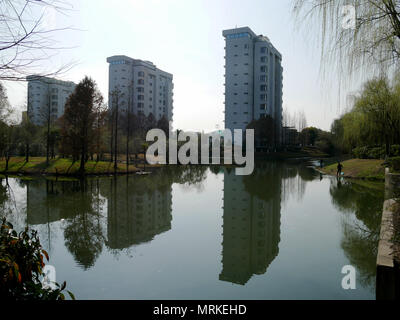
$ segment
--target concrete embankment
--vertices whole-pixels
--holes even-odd
[[[377,258],[376,289],[376,296],[377,300],[400,300],[400,284],[399,251],[399,245],[397,239],[399,235],[399,218],[400,210],[399,197],[398,199],[400,188],[400,174],[392,174],[387,167],[385,174],[385,200],[383,208],[381,226],[378,249]]]

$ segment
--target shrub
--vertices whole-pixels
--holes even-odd
[[[374,148],[369,148],[367,154],[367,158],[370,159],[384,159],[385,157],[385,148],[383,147],[372,147]]]
[[[37,231],[26,229],[18,234],[13,228],[12,224],[8,222],[3,218],[0,230],[0,295],[3,299],[14,300],[65,300],[63,292],[66,286],[65,281],[62,285],[56,284],[57,289],[44,288],[40,280],[45,276],[42,271],[45,265],[44,260],[44,256],[49,259],[46,251],[42,249],[37,233]],[[67,291],[71,298],[74,299],[73,294]]]
[[[394,171],[399,172],[400,172],[400,156],[398,157],[393,157],[388,159],[387,161],[389,165]]]
[[[395,157],[396,157],[400,156],[400,145],[392,145],[390,149],[390,156]]]
[[[384,159],[386,154],[386,151],[384,146],[377,146],[373,147],[361,146],[363,147],[358,147],[353,149],[352,152],[355,157],[361,159]],[[390,149],[390,155],[391,157],[395,157],[400,156],[400,145],[392,145]]]
[[[365,147],[358,147],[352,150],[353,155],[357,158],[362,159],[366,159],[368,156],[368,148],[364,146]]]

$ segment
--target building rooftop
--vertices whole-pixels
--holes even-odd
[[[30,75],[26,77],[26,81],[39,81],[44,82],[48,84],[55,84],[72,86],[76,86],[76,84],[74,82],[70,81],[59,80],[59,79],[49,77],[37,75]]]
[[[154,70],[158,70],[164,74],[165,75],[171,78],[173,77],[173,75],[169,73],[159,69],[151,62],[147,60],[134,59],[125,55],[113,55],[115,56],[108,57],[107,60],[108,63],[117,63],[123,61],[127,61],[131,63],[135,66],[144,66]]]

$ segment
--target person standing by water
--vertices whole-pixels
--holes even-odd
[[[343,166],[340,162],[341,161],[338,161],[337,170],[337,177],[340,177],[342,172]]]

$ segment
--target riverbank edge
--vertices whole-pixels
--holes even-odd
[[[357,175],[353,174],[346,174],[340,176],[347,179],[361,180],[372,181],[382,182],[385,182],[385,170],[382,166],[382,176],[375,176],[363,175],[359,171]],[[336,164],[332,164],[322,168],[315,167],[315,170],[323,175],[334,176],[336,177],[336,174],[334,172],[336,172]],[[350,159],[342,162],[342,164],[346,170],[346,164],[349,164],[349,161],[352,161],[354,163],[361,162],[365,163],[369,161],[371,162],[371,164],[378,161],[382,163],[383,165],[384,160],[376,160],[356,159]],[[332,172],[328,171],[333,168],[334,171]]]
[[[28,177],[59,177],[72,178],[91,177],[101,176],[122,175],[133,175],[144,171],[148,172],[152,172],[164,166],[162,165],[152,165],[146,164],[145,169],[137,166],[132,164],[129,165],[129,171],[126,170],[126,164],[122,163],[118,163],[118,169],[114,170],[112,162],[100,161],[96,162],[95,167],[98,165],[106,165],[111,168],[108,170],[98,170],[91,168],[87,168],[82,176],[76,169],[73,173],[66,172],[61,168],[54,166],[54,163],[46,167],[45,164],[45,160],[40,162],[35,162],[35,167],[31,167],[29,171],[21,170],[21,166],[18,170],[0,170],[0,176]],[[70,160],[67,165],[70,169],[75,163],[79,164],[79,162],[74,162]],[[5,160],[0,160],[0,167],[5,168]],[[24,163],[22,160],[16,163]]]
[[[398,230],[399,226],[398,224],[400,212],[399,199],[395,197],[400,189],[400,174],[390,172],[390,168],[385,168],[385,200],[383,206],[377,256],[376,287],[376,296],[377,300],[395,300],[400,299],[400,271],[399,250],[398,243],[396,243],[396,235],[398,235],[400,230]]]

